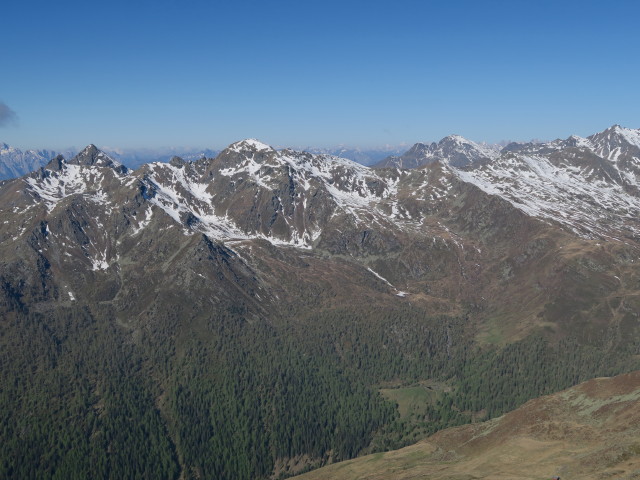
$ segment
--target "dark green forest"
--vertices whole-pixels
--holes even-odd
[[[635,367],[628,352],[581,345],[569,339],[553,346],[537,334],[502,348],[479,348],[472,340],[467,319],[425,315],[423,310],[406,305],[390,310],[342,309],[276,319],[248,320],[240,312],[229,310],[182,320],[177,310],[168,309],[140,329],[122,325],[104,310],[75,306],[40,312],[6,301],[0,331],[0,478],[146,478],[185,478],[250,479],[288,476],[287,459],[303,458],[306,469],[373,451],[400,447],[439,429],[471,421],[476,412],[484,411],[486,418],[499,415],[534,397],[559,390],[591,377],[618,373]],[[395,405],[378,393],[378,386],[387,381],[406,386],[424,379],[438,379],[452,386],[420,418],[409,421],[400,419]]]

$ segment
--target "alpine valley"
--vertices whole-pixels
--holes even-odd
[[[496,418],[534,398],[556,392],[593,378],[640,369],[640,131],[616,126],[594,135],[544,143],[512,143],[499,150],[451,135],[434,144],[417,144],[403,155],[386,158],[372,169],[332,155],[274,149],[253,139],[234,143],[213,158],[146,164],[132,171],[91,145],[69,160],[59,156],[32,173],[0,184],[0,478],[61,478],[281,479],[345,459],[407,446],[445,428]],[[438,433],[453,452],[453,441],[508,422],[495,419],[489,427],[470,426]],[[631,445],[618,459],[637,463],[640,450]],[[553,402],[570,401],[577,393],[553,396]],[[521,415],[523,432],[537,415]],[[486,478],[467,473],[447,478]],[[541,475],[554,471],[546,463]],[[391,470],[380,478],[396,478]]]

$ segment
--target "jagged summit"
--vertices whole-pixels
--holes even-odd
[[[589,140],[583,137],[576,135],[571,135],[566,141],[567,144],[571,146],[582,148],[590,148],[591,146]]]
[[[180,168],[184,167],[187,163],[182,157],[178,156],[172,156],[169,162],[170,165]]]
[[[630,144],[640,147],[640,129],[634,129],[621,126],[617,124],[604,131],[598,134],[593,135],[593,136],[589,138],[597,138],[603,136],[608,136],[613,139],[613,138],[624,141],[628,142]]]
[[[105,153],[98,149],[94,144],[90,144],[69,161],[68,163],[76,165],[94,166],[106,166],[121,165],[114,160]]]
[[[66,163],[66,160],[62,154],[60,154],[55,157],[45,166],[43,168],[47,170],[53,170],[57,171],[61,170]]]
[[[619,160],[628,161],[633,158],[640,161],[640,129],[634,129],[626,128],[616,124],[603,131],[588,137],[593,147],[593,151],[600,156],[615,162]]]
[[[70,160],[67,163],[71,165],[103,167],[111,168],[121,174],[126,174],[128,171],[127,167],[112,158],[93,144],[90,144]]]

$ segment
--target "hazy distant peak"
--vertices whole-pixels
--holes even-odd
[[[471,144],[475,145],[475,143],[461,136],[456,134],[452,134],[445,137],[440,140],[439,144],[448,143],[467,144]]]
[[[420,142],[413,145],[407,152],[400,156],[394,156],[388,157],[375,166],[380,167],[414,168],[437,162],[441,162],[456,167],[465,167],[485,162],[498,156],[499,152],[495,149],[485,145],[480,145],[456,134],[443,137],[438,143],[425,144]]]

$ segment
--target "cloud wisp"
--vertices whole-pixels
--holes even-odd
[[[11,125],[16,125],[18,118],[17,114],[8,106],[4,102],[0,101],[0,127],[3,127]]]

